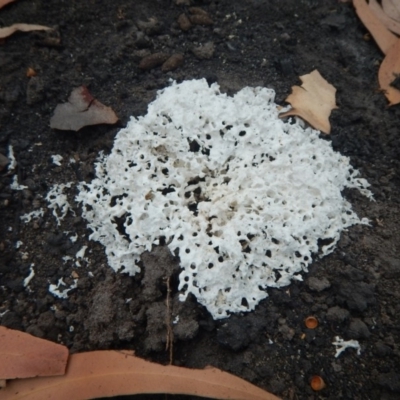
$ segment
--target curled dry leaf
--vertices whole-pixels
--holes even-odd
[[[18,31],[27,32],[41,30],[51,30],[52,28],[40,25],[28,24],[21,23],[17,23],[8,27],[2,28],[0,28],[0,39],[4,39],[12,35],[13,34]]]
[[[0,326],[0,379],[10,379],[43,376],[64,375],[68,358],[68,349],[64,346],[32,336],[26,333],[10,329]]]
[[[381,64],[378,75],[380,87],[385,93],[385,95],[389,101],[389,105],[400,104],[400,90],[393,86],[393,83],[400,74],[400,40],[386,28],[366,2],[366,0],[354,0],[353,2],[357,13],[360,18],[372,35],[382,51],[386,56]],[[393,7],[395,4],[397,10],[399,8],[398,3],[392,2]],[[386,7],[388,6],[388,2],[386,2]]]
[[[395,35],[388,31],[369,7],[366,0],[352,0],[357,14],[363,23],[372,35],[374,38],[377,44],[383,53],[386,54],[389,50],[395,43],[397,39]]]
[[[369,0],[369,6],[374,13],[384,26],[392,32],[393,32],[399,35],[400,33],[400,23],[390,17],[376,0]]]
[[[399,22],[400,22],[400,2],[397,0],[381,0],[382,7],[384,12],[393,19]]]
[[[53,116],[50,121],[50,127],[54,129],[65,130],[70,130],[77,131],[86,126],[101,124],[113,124],[117,122],[118,118],[114,111],[97,100],[91,95],[85,86],[80,86],[72,91],[67,103],[57,105]]]
[[[277,397],[239,378],[215,368],[207,368],[203,370],[190,369],[172,366],[164,366],[146,361],[136,357],[129,351],[95,351],[71,355],[66,375],[62,377],[28,379],[10,382],[1,393],[1,400],[16,400],[20,399],[39,400],[45,399],[74,400],[134,394],[156,393],[185,394],[218,399],[269,400],[278,400]]]
[[[16,1],[14,0],[0,0],[0,9],[6,5],[10,3]]]
[[[278,115],[282,118],[295,115],[299,116],[309,123],[313,127],[325,133],[329,134],[331,129],[329,118],[332,110],[337,108],[335,101],[335,97],[336,89],[323,78],[317,70],[312,71],[314,72],[299,77],[303,83],[301,87],[297,86],[292,86],[292,93],[284,100],[292,105],[292,109]]]
[[[398,38],[395,44],[389,51],[380,66],[378,74],[378,78],[381,90],[384,90],[386,98],[389,100],[389,105],[395,105],[400,103],[400,91],[396,87],[392,86],[394,80],[400,76],[400,41]]]

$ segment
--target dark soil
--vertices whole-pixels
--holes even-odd
[[[171,286],[172,319],[179,314],[180,322],[174,326],[173,364],[196,368],[212,365],[237,375],[286,399],[400,399],[400,239],[400,181],[399,106],[388,108],[386,98],[378,91],[377,72],[383,56],[357,17],[351,4],[330,0],[236,0],[192,1],[208,13],[214,25],[194,25],[184,32],[176,20],[189,8],[168,0],[112,1],[19,0],[0,11],[0,25],[7,26],[19,21],[56,27],[52,33],[17,33],[0,45],[0,153],[7,155],[9,145],[13,146],[18,165],[12,174],[5,169],[0,176],[1,235],[0,240],[0,324],[64,344],[73,352],[101,349],[134,349],[138,356],[168,365],[170,353],[165,350],[167,331],[167,278]],[[58,227],[44,198],[53,184],[91,180],[94,175],[93,165],[100,151],[109,152],[116,132],[133,116],[143,115],[159,89],[164,88],[171,78],[178,81],[205,77],[210,82],[217,81],[229,95],[246,86],[266,86],[277,90],[277,103],[283,104],[293,85],[300,83],[298,77],[315,69],[337,88],[338,109],[331,116],[332,132],[328,139],[336,150],[351,158],[351,163],[369,180],[376,201],[372,202],[351,190],[346,195],[358,214],[371,220],[371,226],[356,226],[343,233],[337,249],[329,256],[313,263],[303,282],[295,282],[283,290],[269,290],[270,296],[253,312],[216,321],[191,297],[184,304],[178,301],[177,281],[179,262],[162,246],[143,256],[143,272],[134,278],[114,273],[108,265],[102,245],[88,240],[89,233],[77,204]],[[84,83],[94,96],[114,109],[120,119],[118,126],[88,126],[77,133],[51,130],[49,122],[56,105],[66,101],[72,89]],[[170,72],[163,72],[160,66],[147,70],[140,69],[139,64],[145,55],[159,53],[183,54],[184,64]],[[67,300],[54,297],[47,288],[61,278],[68,284],[72,283],[71,274],[78,276],[78,287],[70,292]],[[359,340],[362,355],[350,348],[335,359],[334,336]],[[19,217],[41,207],[48,210],[42,218],[24,224]],[[312,391],[309,382],[313,375],[322,375],[328,386],[318,393]],[[309,315],[315,315],[320,323],[316,330],[308,330],[302,321]],[[75,254],[85,245],[87,261],[76,267]],[[18,192],[10,188],[14,173],[27,189]],[[32,264],[36,273],[27,288],[23,285]],[[50,155],[63,155],[61,166],[54,165]],[[25,77],[28,66],[37,72],[37,77]],[[63,263],[62,257],[67,255],[74,259]],[[75,193],[73,187],[69,192],[71,202]],[[152,16],[159,21],[145,24]],[[76,243],[69,239],[77,233]]]

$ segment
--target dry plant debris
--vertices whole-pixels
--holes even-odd
[[[40,400],[45,399],[74,400],[134,394],[156,393],[185,394],[218,399],[269,400],[279,400],[275,396],[239,378],[215,368],[207,368],[203,370],[190,369],[173,366],[165,366],[149,362],[136,357],[132,351],[94,351],[71,355],[69,360],[67,373],[61,377],[27,379],[18,381],[12,381],[1,392],[1,400],[16,400],[21,399]]]
[[[312,127],[329,135],[331,128],[329,118],[332,110],[337,108],[335,101],[335,97],[336,89],[323,78],[317,70],[315,70],[308,74],[299,77],[303,83],[302,86],[293,86],[291,94],[284,100],[292,105],[291,109],[280,114],[280,118],[296,115],[302,118],[309,123]]]
[[[33,24],[17,23],[8,27],[0,28],[0,39],[4,39],[10,36],[16,32],[18,31],[27,32],[41,30],[51,30],[52,28],[45,26]]]
[[[67,103],[57,105],[53,116],[50,121],[50,127],[54,129],[77,131],[86,126],[101,124],[113,124],[117,122],[118,118],[114,111],[97,100],[91,95],[85,86],[80,86],[72,91]]]
[[[13,2],[16,0],[0,0],[0,9],[7,5],[8,4]]]
[[[354,0],[353,3],[356,9],[357,14],[363,23],[370,32],[381,50],[386,56],[381,64],[378,75],[380,89],[384,91],[386,96],[389,101],[389,105],[394,105],[400,103],[400,90],[393,86],[400,74],[400,59],[399,55],[400,47],[399,38],[388,29],[392,29],[381,20],[383,14],[385,19],[389,18],[387,14],[390,12],[392,17],[390,24],[392,27],[394,22],[399,23],[394,19],[399,17],[400,13],[400,2],[392,0],[382,1],[382,9],[375,0],[370,0],[369,4],[364,0]]]
[[[0,326],[0,379],[30,378],[31,377],[61,375],[65,373],[68,357],[68,349],[64,346],[49,341],[34,337],[26,333],[10,329]]]
[[[370,8],[378,18],[384,26],[392,32],[400,35],[400,20],[395,19],[400,12],[400,2],[393,2],[389,0],[385,1],[385,6],[383,0],[381,5],[375,0],[369,0],[369,6]]]

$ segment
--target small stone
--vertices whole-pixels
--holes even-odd
[[[189,19],[186,15],[187,14],[181,13],[183,14],[180,14],[177,21],[179,26],[181,30],[186,31],[188,31],[192,26],[192,25]]]
[[[190,7],[189,10],[190,14],[195,15],[199,15],[208,16],[210,15],[206,11],[199,7]]]
[[[378,376],[378,384],[383,387],[392,391],[393,392],[400,393],[400,374],[392,370],[388,373],[383,373]]]
[[[7,157],[0,153],[0,172],[4,170],[5,168],[9,163],[9,159]]]
[[[155,53],[145,57],[140,61],[139,68],[143,70],[149,70],[161,65],[169,58],[169,55],[164,53],[158,52],[160,53]]]
[[[153,17],[150,17],[147,22],[142,21],[138,21],[137,23],[137,27],[142,31],[148,35],[150,36],[155,35],[161,33],[161,32],[163,28],[162,24],[159,22],[157,18]]]
[[[358,319],[352,319],[349,327],[347,331],[348,336],[352,338],[353,339],[365,339],[369,338],[371,334],[367,326],[362,320]]]
[[[330,288],[331,285],[328,279],[324,277],[320,279],[315,277],[312,277],[307,280],[307,286],[308,286],[310,290],[320,292],[326,289]]]
[[[40,77],[32,77],[29,81],[27,86],[26,97],[27,101],[26,99],[28,105],[32,105],[41,101],[44,97],[44,87],[43,82]]]
[[[348,311],[337,306],[336,306],[329,308],[326,315],[327,320],[333,322],[342,322],[349,318],[350,314],[349,311]]]
[[[207,11],[206,11],[199,7],[191,7],[189,8],[190,18],[191,22],[196,25],[211,25],[214,23],[213,22]]]
[[[383,357],[392,355],[393,351],[390,347],[383,343],[383,342],[380,341],[376,343],[374,347],[374,354],[380,357]]]
[[[201,46],[193,48],[192,51],[196,58],[201,59],[211,59],[214,53],[215,49],[214,43],[212,42],[207,42],[207,43]]]
[[[184,62],[184,58],[182,54],[180,54],[176,53],[178,54],[173,54],[170,58],[165,61],[162,66],[161,69],[163,72],[167,72],[175,70],[180,67],[183,63]]]
[[[179,6],[179,5],[190,6],[191,4],[191,0],[174,0],[174,3]]]

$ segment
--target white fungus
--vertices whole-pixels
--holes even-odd
[[[341,353],[345,351],[348,348],[353,348],[357,350],[357,355],[361,355],[361,350],[359,342],[356,340],[351,340],[345,341],[341,338],[339,336],[335,336],[335,340],[332,344],[336,347],[336,351],[335,358],[339,357]]]
[[[103,243],[111,268],[134,275],[139,271],[140,255],[163,239],[173,254],[179,254],[181,268],[179,289],[183,300],[192,292],[216,319],[227,317],[231,313],[253,310],[258,303],[267,296],[267,288],[287,286],[292,279],[301,280],[315,253],[324,256],[333,251],[342,230],[354,224],[369,222],[359,219],[341,193],[344,188],[355,188],[372,199],[366,180],[357,177],[359,173],[351,167],[348,158],[334,151],[329,141],[319,138],[319,131],[302,128],[298,122],[285,122],[279,119],[273,89],[245,87],[233,97],[222,94],[217,83],[209,86],[204,79],[175,83],[160,92],[145,116],[131,119],[127,127],[117,134],[111,155],[101,154],[96,165],[96,178],[90,183],[81,183],[76,200],[82,203],[83,214],[93,232],[89,238]]]

